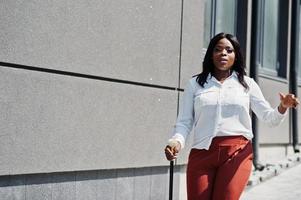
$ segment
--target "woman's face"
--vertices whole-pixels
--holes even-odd
[[[225,38],[224,38],[220,40],[219,40],[213,50],[213,57],[212,55],[213,62],[215,66],[215,70],[222,71],[226,71],[230,70],[233,65],[235,61],[235,54],[233,46],[229,40]]]

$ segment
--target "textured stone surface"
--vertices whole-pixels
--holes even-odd
[[[298,126],[298,130],[299,142],[300,144],[301,138],[301,127],[299,126],[301,126],[299,122]],[[301,119],[301,106],[299,103],[298,110],[298,121],[300,121]],[[298,92],[297,96],[300,102],[301,102],[301,87],[298,87]]]
[[[39,175],[30,175],[26,176],[25,182],[26,186],[25,185],[26,190],[25,195],[25,199],[36,200],[51,200],[52,198],[52,176],[47,174],[43,174]]]
[[[167,90],[109,82],[92,80],[16,69],[0,68],[1,74],[0,85],[5,85],[13,90],[0,90],[0,96],[5,98],[11,114],[6,123],[13,123],[15,131],[8,129],[3,135],[3,143],[0,154],[0,161],[3,165],[2,174],[18,174],[85,170],[151,166],[166,164],[162,149],[165,145],[176,116],[176,92]]]
[[[97,191],[98,191],[97,195],[97,199],[113,200],[117,199],[114,197],[116,196],[117,188],[116,189],[117,183],[117,170],[100,170],[98,174],[98,178],[101,180],[98,182]]]
[[[53,174],[52,181],[53,179],[52,190],[52,200],[72,200],[76,199],[76,173],[59,173],[57,174]]]
[[[11,154],[12,148],[12,143],[10,135],[11,132],[7,131],[1,133],[5,135],[2,135],[0,138],[0,174],[9,174],[10,172],[11,161],[11,157],[12,153]]]
[[[178,61],[180,42],[180,11],[181,1],[148,0],[144,1],[137,0],[109,1],[104,0],[82,1],[78,0],[48,1],[27,0],[29,1],[6,1],[1,3],[0,9],[1,27],[0,38],[1,48],[0,57],[1,61],[54,69],[76,72],[114,78],[177,87]]]
[[[164,167],[159,167],[161,168],[154,168],[152,169],[151,184],[151,199],[168,199],[168,187],[169,181],[168,168]]]
[[[19,176],[15,176],[10,178],[10,185],[12,197],[13,200],[25,200],[25,182],[25,176],[21,175]]]
[[[134,170],[132,169],[125,169],[123,170],[118,170],[117,173],[116,193],[116,199],[133,199],[134,197]]]
[[[140,200],[141,199],[146,200],[150,200],[151,194],[151,186],[150,188],[151,182],[151,168],[139,168],[134,170],[134,198],[132,199],[136,200]]]
[[[7,200],[11,199],[12,197],[12,188],[10,186],[10,177],[8,176],[2,176],[4,177],[0,177],[0,199]]]
[[[98,191],[97,185],[98,179],[98,173],[95,171],[90,171],[86,172],[78,172],[76,176],[76,199],[81,200],[92,200],[96,199]]]
[[[203,46],[204,16],[204,1],[194,0],[190,1],[184,1],[183,20],[183,36],[182,41],[181,76],[180,84],[181,88],[184,88],[187,82],[192,76],[197,74],[201,72],[202,68],[202,62],[203,54],[202,50]]]
[[[270,127],[270,126],[258,120],[259,121],[258,125],[259,141],[261,143],[269,144],[274,143],[289,143],[289,115],[287,112],[287,115],[283,123],[278,126],[274,127]],[[281,82],[276,82],[272,80],[263,77],[259,79],[259,85],[266,99],[271,105],[274,109],[275,108],[279,105],[280,101],[279,92],[285,93],[286,94],[288,93],[288,89],[286,84]]]
[[[47,199],[52,200],[67,200],[82,199],[86,200],[93,199],[115,200],[116,199],[151,200],[166,199],[168,194],[168,167],[145,167],[141,168],[120,169],[106,170],[100,170],[86,171],[53,173],[41,174],[35,174],[16,176],[0,176],[0,199],[3,200]],[[183,199],[180,196],[181,190],[185,189],[181,182],[181,176],[183,176],[183,166],[176,166],[175,168],[174,199]]]

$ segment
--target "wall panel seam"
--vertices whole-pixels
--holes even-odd
[[[77,77],[82,78],[97,80],[112,82],[119,83],[134,85],[148,87],[160,89],[170,90],[177,91],[184,91],[184,89],[177,87],[172,87],[160,85],[151,84],[147,83],[139,82],[132,81],[119,79],[106,77],[99,76],[87,74],[73,72],[58,70],[54,69],[44,68],[32,66],[17,64],[14,63],[0,62],[0,66],[3,67],[19,69],[42,72],[53,74],[57,74],[61,75]]]

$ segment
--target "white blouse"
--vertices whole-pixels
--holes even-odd
[[[227,136],[242,135],[248,139],[251,140],[253,136],[250,113],[250,107],[260,120],[267,123],[272,126],[276,126],[282,122],[286,114],[280,114],[277,107],[273,109],[265,99],[257,83],[250,77],[244,76],[245,82],[249,85],[249,90],[247,90],[239,83],[237,73],[232,73],[222,84],[212,76],[209,74],[203,89],[196,81],[196,77],[190,79],[185,89],[183,98],[180,107],[179,113],[172,138],[180,142],[182,148],[184,148],[186,138],[194,127],[193,148],[202,149],[209,149],[212,139],[217,136]]]

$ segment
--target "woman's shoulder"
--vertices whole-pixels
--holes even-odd
[[[197,76],[192,76],[189,80],[189,82],[194,83],[198,82],[197,81]]]
[[[197,78],[198,77],[194,76],[192,77],[188,79],[187,78],[185,82],[184,80],[184,86],[186,86],[185,89],[193,90],[193,92],[196,88],[198,84],[197,79]]]
[[[244,79],[245,81],[248,85],[253,83],[254,81],[254,79],[246,75],[244,75]]]
[[[193,76],[193,77],[189,79],[189,83],[192,87],[193,88],[195,89],[198,85],[199,87],[199,84],[197,80],[197,76]]]
[[[250,88],[250,90],[254,90],[254,88],[257,89],[255,88],[259,88],[259,86],[257,82],[252,78],[248,76],[244,76],[244,79],[247,84]]]

